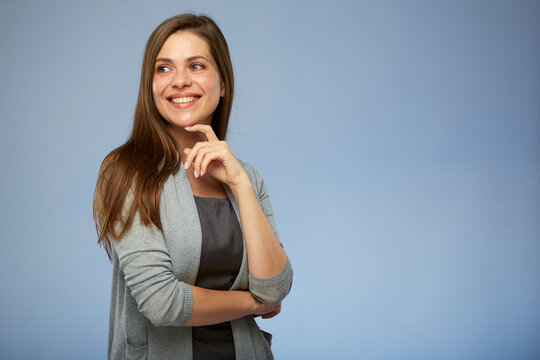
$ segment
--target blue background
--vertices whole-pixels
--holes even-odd
[[[295,270],[293,289],[280,316],[259,323],[273,334],[276,359],[540,359],[540,1],[271,1],[96,1],[2,1],[0,5],[1,232],[0,273],[0,359],[102,359],[106,358],[111,267],[103,249],[97,246],[91,208],[98,167],[107,153],[124,142],[130,130],[145,43],[152,30],[167,17],[187,11],[208,13],[216,20],[228,40],[238,83],[228,142],[236,155],[262,171],[270,191],[280,233]]]

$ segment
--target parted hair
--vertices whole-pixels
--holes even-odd
[[[170,18],[161,23],[150,36],[144,52],[138,96],[134,116],[132,130],[128,139],[124,144],[110,152],[103,161],[100,168],[94,195],[93,212],[98,238],[97,242],[104,247],[110,260],[112,257],[111,240],[119,240],[129,228],[137,210],[142,224],[149,226],[153,224],[162,230],[159,209],[159,198],[162,187],[167,177],[176,171],[180,164],[177,146],[157,108],[153,100],[152,87],[156,58],[164,43],[171,35],[181,30],[190,31],[205,40],[215,61],[225,89],[224,95],[220,100],[213,115],[211,125],[219,140],[225,140],[232,106],[234,90],[234,81],[233,70],[227,43],[220,29],[212,19],[205,15],[181,14]],[[131,190],[134,200],[125,209],[126,197]]]

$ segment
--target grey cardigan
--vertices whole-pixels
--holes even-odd
[[[192,359],[192,347],[191,328],[185,325],[190,318],[192,309],[192,294],[189,285],[195,282],[200,261],[202,237],[199,219],[192,191],[182,163],[178,170],[166,179],[160,194],[159,206],[163,232],[153,225],[149,227],[141,225],[138,213],[136,213],[131,227],[119,241],[113,241],[113,263],[108,352],[108,359],[147,359],[151,360],[182,359]],[[244,253],[240,270],[231,290],[248,290],[260,301],[272,304],[279,303],[290,291],[293,273],[290,262],[274,277],[265,279],[255,278],[248,272],[247,257],[244,244]],[[237,359],[273,359],[269,342],[251,315],[231,321]],[[250,180],[261,207],[277,237],[273,213],[266,187],[259,172],[248,164],[242,163]],[[238,217],[238,205],[230,189],[225,185],[225,189]]]

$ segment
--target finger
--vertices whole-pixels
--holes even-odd
[[[212,128],[210,125],[200,124],[195,124],[195,125],[188,127],[183,128],[189,132],[200,132],[204,133],[209,141],[214,142],[219,141]]]
[[[215,149],[211,150],[209,149],[205,154],[199,166],[201,176],[207,173],[208,167],[209,167],[211,162],[215,160],[223,160],[224,158],[225,153],[224,149]]]
[[[192,149],[190,148],[184,148],[184,150],[183,151],[186,157],[186,160],[184,162],[184,167],[187,171],[188,166],[187,168],[188,163],[187,162],[187,158]]]
[[[194,171],[195,177],[202,176],[201,165],[201,163],[207,155],[208,151],[208,148],[204,148],[200,147],[198,151],[195,158],[193,159],[192,166]]]
[[[194,159],[197,155],[200,149],[205,147],[214,145],[214,143],[210,143],[205,141],[206,142],[199,142],[195,144],[193,148],[188,150],[184,149],[184,154],[185,152],[187,156],[185,162],[185,169],[188,169],[191,165]]]
[[[194,170],[196,175],[201,176],[206,172],[206,168],[203,172],[202,164],[205,159],[209,159],[206,162],[206,166],[213,160],[220,158],[222,158],[222,154],[223,152],[214,146],[207,146],[203,147],[201,146],[198,150],[196,156],[192,161],[192,166]]]
[[[261,317],[261,318],[266,319],[272,318],[278,315],[278,313],[274,312],[270,312],[272,313],[263,314]]]
[[[198,145],[201,143],[197,143],[192,147],[194,148],[189,149],[189,151],[184,150],[184,152],[187,155],[184,166],[185,166],[185,169],[189,169],[192,164],[193,159],[197,156],[198,151],[201,145]]]

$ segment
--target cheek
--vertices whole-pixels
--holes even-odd
[[[152,95],[153,101],[156,107],[159,109],[161,105],[159,99],[159,97],[156,83],[154,82],[152,85]]]
[[[222,93],[222,86],[221,82],[218,77],[217,79],[213,79],[209,84],[209,86],[212,90],[212,93],[216,95],[218,97],[220,97]]]
[[[167,84],[162,80],[164,79],[158,79],[154,78],[152,84],[152,96],[154,104],[156,107],[161,116],[165,116],[165,106],[163,102],[162,96],[164,91],[166,88]]]
[[[163,92],[167,85],[167,79],[161,79],[157,77],[154,77],[152,84],[152,90],[153,94],[155,97],[159,97]]]

